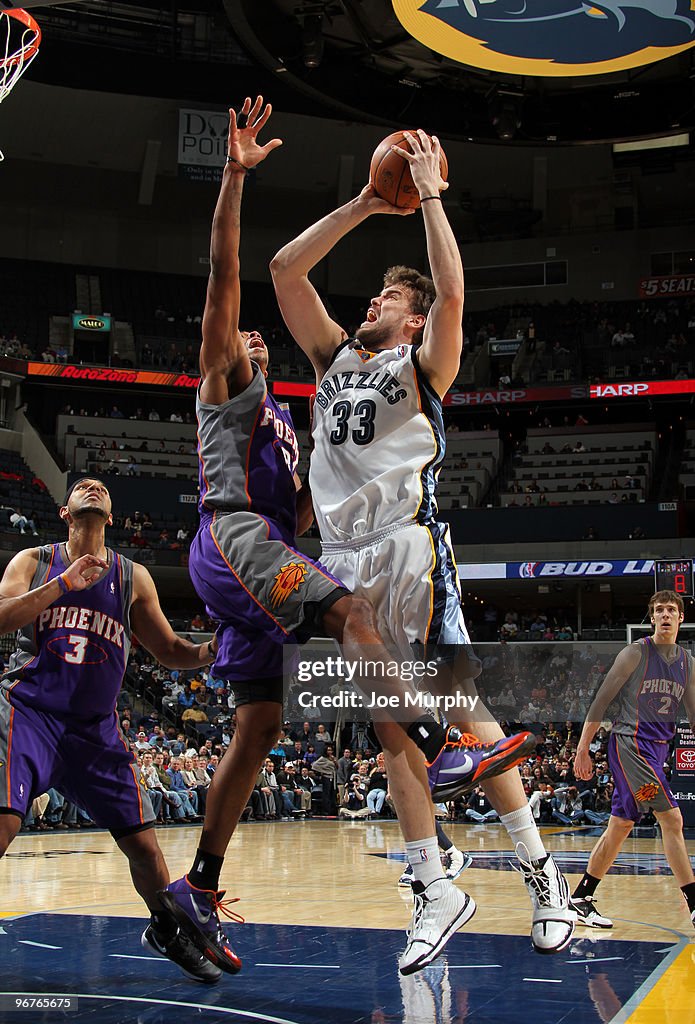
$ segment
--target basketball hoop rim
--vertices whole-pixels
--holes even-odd
[[[42,37],[40,26],[30,13],[22,8],[15,8],[1,11],[0,15],[5,15],[14,19],[22,24],[28,29],[34,33],[33,38],[18,51],[5,58],[0,58],[0,69],[4,67],[10,67],[18,63],[24,63],[32,59],[38,52]]]

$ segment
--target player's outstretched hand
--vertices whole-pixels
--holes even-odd
[[[573,768],[575,777],[585,781],[589,780],[594,775],[594,763],[588,751],[578,747],[576,754]]]
[[[414,132],[404,131],[404,136],[411,146],[412,152],[395,145],[390,148],[408,162],[413,180],[421,197],[428,195],[437,195],[449,187],[448,183],[442,178],[440,171],[440,159],[441,147],[439,141],[435,136],[431,138],[421,128]]]
[[[228,156],[232,158],[232,170],[247,169],[255,167],[274,149],[282,145],[282,140],[276,137],[262,146],[257,143],[257,135],[267,122],[272,111],[271,105],[267,104],[263,108],[263,96],[258,96],[253,104],[250,97],[246,97],[238,116],[233,108],[229,110]]]
[[[109,567],[106,561],[90,554],[86,554],[75,560],[71,565],[62,575],[71,590],[82,591],[97,580]]]
[[[361,190],[357,200],[365,205],[369,214],[377,213],[407,216],[416,212],[415,209],[398,207],[380,198],[371,182]]]

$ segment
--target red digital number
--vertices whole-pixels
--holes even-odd
[[[678,574],[674,576],[674,589],[677,593],[681,594],[685,594],[687,591],[686,576],[683,574]]]

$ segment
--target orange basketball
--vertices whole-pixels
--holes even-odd
[[[397,145],[406,150],[411,151],[410,143],[405,139],[403,131],[398,131],[391,134],[379,143],[372,156],[370,166],[370,181],[381,198],[400,208],[416,208],[420,206],[419,194],[413,180],[408,162],[401,156],[391,150],[391,145]],[[440,149],[440,172],[443,179],[447,180],[448,164],[444,151]]]

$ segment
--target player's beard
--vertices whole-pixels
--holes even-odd
[[[82,505],[70,513],[73,520],[85,518],[88,515],[96,515],[106,521],[109,517],[111,513],[98,506],[90,505]]]
[[[355,334],[355,338],[360,341],[364,348],[371,351],[376,351],[389,346],[391,330],[385,325],[382,325],[377,322],[372,322],[363,327],[358,328]]]
[[[249,358],[258,365],[262,372],[267,376],[269,360],[268,353],[264,350],[260,349],[256,349],[249,352]]]

